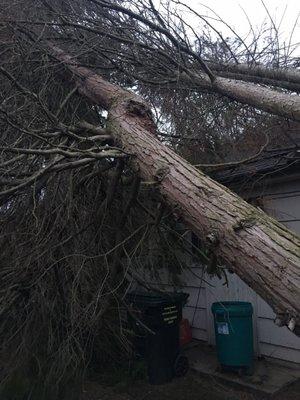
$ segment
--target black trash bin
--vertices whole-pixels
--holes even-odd
[[[151,384],[162,384],[171,380],[175,376],[182,376],[187,372],[188,366],[188,359],[184,355],[180,353],[179,336],[179,324],[182,318],[182,308],[189,295],[185,293],[155,292],[131,292],[126,297],[126,301],[129,307],[128,318],[129,323],[135,334],[135,346],[138,353],[145,358],[147,365],[148,378]]]

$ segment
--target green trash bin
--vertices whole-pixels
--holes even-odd
[[[184,293],[165,292],[163,293],[135,291],[127,294],[126,301],[131,311],[128,316],[128,322],[136,336],[134,342],[137,353],[146,360],[148,376],[150,384],[162,384],[170,381],[175,376],[182,376],[187,372],[188,366],[188,360],[186,356],[181,353],[179,342],[179,324],[182,318],[182,308],[188,299],[188,294]],[[144,325],[150,329],[152,333],[145,329]]]
[[[241,374],[253,374],[253,361],[254,357],[253,344],[253,331],[252,320],[253,308],[251,303],[245,302],[226,302],[217,302],[212,304],[212,312],[214,316],[214,321],[218,360],[223,370],[234,370]]]

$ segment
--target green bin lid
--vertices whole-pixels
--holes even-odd
[[[231,301],[221,301],[213,303],[211,309],[213,314],[218,314],[218,315],[222,314],[233,316],[251,316],[253,313],[253,308],[251,303],[249,302]]]

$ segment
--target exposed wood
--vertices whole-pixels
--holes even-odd
[[[199,171],[159,141],[156,136],[156,128],[151,117],[150,109],[141,98],[106,81],[100,76],[85,68],[77,66],[73,59],[60,50],[52,46],[52,53],[68,67],[76,81],[80,93],[109,111],[109,131],[121,144],[125,151],[133,155],[133,161],[139,169],[142,178],[156,183],[157,188],[164,199],[193,231],[204,241],[212,235],[218,238],[215,253],[222,260],[264,299],[268,302],[283,323],[291,328],[294,322],[300,326],[300,238],[278,222],[261,211],[253,207],[234,194]],[[218,85],[219,90],[230,90],[222,80]],[[246,86],[241,92],[241,97],[247,97]],[[258,87],[256,96],[260,96]]]

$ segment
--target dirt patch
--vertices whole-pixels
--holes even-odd
[[[214,378],[204,377],[194,372],[190,372],[186,377],[174,380],[170,383],[163,385],[156,386],[150,385],[144,381],[139,381],[128,383],[123,382],[113,387],[105,387],[95,382],[86,382],[81,400],[187,400],[265,400],[269,399],[276,400],[298,400],[300,397],[300,382],[294,384],[283,390],[272,397],[251,392],[247,390],[243,390],[221,383]]]

